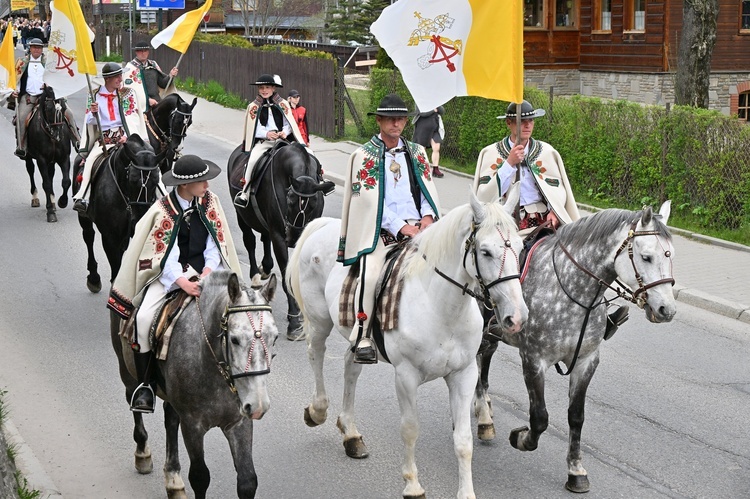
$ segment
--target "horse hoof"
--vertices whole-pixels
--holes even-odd
[[[135,467],[139,474],[150,474],[153,470],[153,463],[150,453],[146,456],[135,456]]]
[[[346,456],[357,459],[363,459],[368,457],[369,453],[364,443],[363,438],[361,436],[350,438],[345,440],[343,444],[345,448]]]
[[[522,451],[529,450],[525,449],[521,443],[523,439],[523,437],[529,430],[528,426],[524,426],[512,430],[509,437],[509,441],[512,447]]]
[[[36,199],[32,199],[31,203],[31,207],[37,208],[35,207],[40,207],[40,202],[38,198]]]
[[[67,207],[68,203],[68,199],[67,196],[63,196],[59,198],[58,203],[59,208],[63,209]]]
[[[323,423],[321,422],[316,422],[312,417],[310,412],[310,408],[309,406],[304,408],[304,420],[307,426],[310,427],[316,427]]]
[[[168,499],[188,499],[188,497],[184,489],[180,490],[167,490],[167,495]]]
[[[491,424],[478,424],[478,439],[485,441],[493,440],[496,436],[494,424],[490,423]]]
[[[423,493],[424,494],[416,495],[403,495],[404,499],[426,499],[426,495]]]
[[[298,328],[292,330],[288,330],[287,333],[287,339],[290,341],[298,341],[303,338],[303,331],[302,327],[298,327]]]
[[[102,290],[101,280],[99,279],[95,281],[91,279],[87,279],[86,284],[89,291],[93,293],[98,293]]]
[[[51,212],[49,213],[47,213],[47,222],[50,223],[54,223],[58,221],[56,214],[57,213]]]
[[[590,488],[589,479],[588,481],[587,475],[575,475],[569,474],[568,479],[565,485],[565,488],[570,491],[576,493],[584,493],[589,492]]]

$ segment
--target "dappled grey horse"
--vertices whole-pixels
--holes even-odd
[[[535,451],[541,435],[549,425],[544,396],[545,371],[554,364],[560,374],[570,375],[568,419],[569,424],[568,479],[565,487],[574,492],[589,491],[587,473],[582,464],[580,441],[587,389],[599,362],[599,348],[605,333],[607,300],[603,294],[609,289],[614,289],[620,297],[628,299],[644,309],[647,318],[654,323],[671,321],[677,311],[673,293],[672,260],[674,253],[671,237],[666,226],[670,211],[669,201],[662,206],[658,215],[654,215],[650,206],[639,212],[614,209],[606,210],[561,227],[556,234],[544,239],[533,251],[522,276],[523,295],[529,309],[528,321],[522,333],[510,335],[490,326],[478,358],[481,371],[475,398],[475,411],[478,420],[480,440],[494,439],[495,433],[488,390],[488,375],[491,358],[499,340],[519,349],[525,382],[530,398],[530,428],[525,426],[511,431],[510,440],[511,446],[523,451]],[[565,364],[567,372],[563,372],[560,362]]]
[[[190,460],[189,480],[197,498],[205,498],[211,477],[204,459],[204,435],[213,427],[220,427],[229,443],[237,473],[237,496],[243,498],[254,498],[257,487],[257,480],[252,457],[253,421],[262,418],[270,404],[267,382],[272,356],[271,350],[278,336],[270,305],[277,285],[275,275],[261,288],[248,288],[241,284],[237,275],[230,271],[214,271],[203,280],[201,296],[189,304],[177,321],[171,336],[167,358],[158,362],[158,394],[164,401],[166,437],[166,460],[164,469],[167,494],[171,498],[187,498],[180,472],[177,429],[182,425],[182,435]],[[111,314],[111,339],[118,358],[121,378],[126,388],[126,400],[130,401],[137,385],[130,344],[119,333],[121,322],[118,315]],[[153,468],[147,433],[143,424],[142,413],[134,412],[135,466],[139,473],[150,473]]]

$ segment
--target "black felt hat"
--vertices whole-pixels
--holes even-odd
[[[396,94],[389,94],[382,99],[377,109],[373,112],[367,112],[368,116],[400,117],[403,117],[411,115],[404,101]]]
[[[133,51],[146,50],[150,50],[151,48],[149,42],[145,41],[140,41],[135,43],[133,47]]]
[[[27,45],[30,46],[39,46],[43,47],[44,45],[44,43],[38,38],[32,38],[27,41]]]
[[[521,119],[533,119],[541,117],[545,115],[546,111],[542,109],[534,109],[532,105],[524,99],[521,105]],[[507,108],[505,115],[499,116],[496,119],[513,119],[517,118],[516,103],[510,103]]]
[[[294,89],[293,89],[289,91],[288,96],[289,97],[299,97],[300,95],[298,91]]]
[[[108,78],[120,75],[123,71],[122,65],[112,62],[106,62],[102,68],[101,73],[102,78]]]
[[[163,174],[162,179],[163,183],[168,186],[174,186],[191,183],[210,180],[218,176],[221,172],[221,168],[213,162],[202,159],[195,155],[184,155],[175,162],[171,170]]]
[[[255,85],[272,85],[279,88],[283,88],[281,77],[277,75],[263,74],[253,83],[250,84]]]

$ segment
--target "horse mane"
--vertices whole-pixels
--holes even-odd
[[[596,241],[606,240],[611,237],[614,231],[622,225],[628,226],[642,217],[643,211],[632,211],[612,208],[604,210],[582,218],[572,223],[560,227],[556,234],[559,239],[571,247],[581,247]],[[659,213],[654,211],[652,221],[657,234],[669,240],[673,239],[667,227],[661,220]]]
[[[416,246],[416,251],[405,259],[402,272],[402,277],[411,276],[435,267],[441,262],[447,260],[460,260],[463,256],[463,239],[467,237],[474,219],[474,213],[470,203],[455,208],[413,239],[412,244]],[[497,225],[504,232],[516,233],[517,229],[514,221],[505,211],[500,203],[484,203],[484,219],[477,229],[477,235],[481,236],[485,231],[494,230]]]

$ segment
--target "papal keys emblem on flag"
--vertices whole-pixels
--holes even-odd
[[[61,47],[63,46],[65,39],[65,34],[59,30],[51,31],[49,42],[49,46],[54,54],[55,62],[55,70],[66,70],[70,77],[74,76],[75,72],[72,66],[75,61],[75,55]]]
[[[416,46],[425,41],[429,42],[427,54],[419,57],[417,61],[420,68],[425,69],[436,63],[445,62],[447,69],[451,72],[456,72],[456,65],[450,60],[454,57],[461,54],[463,43],[460,39],[453,40],[441,35],[445,30],[451,28],[455,20],[450,17],[448,13],[441,14],[432,19],[422,17],[420,12],[415,12],[414,17],[418,19],[417,27],[412,33],[408,42],[408,46]]]

